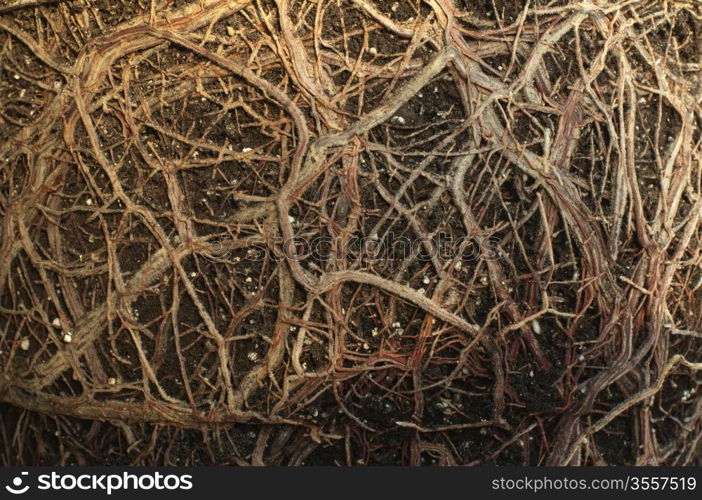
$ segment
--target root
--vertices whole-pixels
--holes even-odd
[[[372,463],[371,455],[400,464],[699,465],[702,338],[702,163],[700,145],[702,47],[700,6],[690,2],[582,2],[556,7],[534,0],[517,10],[493,1],[490,17],[465,7],[482,2],[281,0],[172,2],[126,3],[124,19],[100,8],[101,0],[76,2],[15,1],[0,9],[0,216],[0,401],[57,426],[76,463],[88,463],[111,431],[127,441],[124,456],[135,464],[171,463],[170,451],[161,456],[157,444],[164,435],[172,446],[191,430],[201,432],[205,459],[185,450],[188,463],[302,464],[329,448],[337,464]],[[2,422],[0,436],[9,451],[0,460],[41,461],[39,452]],[[75,418],[92,420],[85,444],[71,438],[80,434]],[[625,443],[611,450],[611,436]]]

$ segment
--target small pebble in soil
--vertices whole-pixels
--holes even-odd
[[[71,343],[72,341],[72,333],[70,332],[65,332],[62,338],[63,342],[67,343]]]
[[[110,385],[115,385],[116,383],[116,378],[112,377],[110,377],[109,379],[108,377],[107,383]]]
[[[255,361],[258,360],[258,353],[254,351],[252,351],[247,354],[247,358],[251,361]]]
[[[539,322],[535,319],[531,322],[532,331],[536,334],[541,334],[542,330]]]
[[[483,286],[487,286],[489,282],[489,280],[487,276],[480,276],[479,280],[480,282]]]
[[[378,328],[374,327],[371,331],[371,335],[374,337],[376,337],[379,333]]]
[[[394,2],[391,7],[391,11],[394,12],[396,12],[397,11],[399,7],[399,3],[398,2]]]
[[[426,276],[424,276],[422,282],[426,285],[430,284],[430,278]]]
[[[406,121],[404,117],[397,115],[395,116],[393,116],[391,120],[392,122],[393,123],[401,125],[405,124]]]
[[[52,325],[56,327],[60,328],[61,324],[60,319],[58,318],[54,318],[52,321]]]
[[[246,277],[245,280],[246,283],[251,283],[253,281],[251,277],[249,276],[250,277]]]
[[[30,341],[28,338],[24,338],[20,343],[20,348],[25,351],[28,351],[30,347]]]
[[[245,147],[242,149],[242,153],[247,153],[253,150],[251,149],[253,148]]]
[[[369,350],[370,348],[370,347],[368,343],[364,343],[363,345],[363,349],[365,350]]]
[[[92,206],[93,202],[94,201],[90,198],[87,198],[85,202],[87,206]]]
[[[393,322],[391,326],[394,328],[399,328],[401,327],[401,323],[399,322]]]
[[[378,50],[374,47],[370,47],[369,49],[369,53],[374,56],[377,55]]]

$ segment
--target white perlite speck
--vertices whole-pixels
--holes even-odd
[[[28,351],[30,346],[30,341],[28,338],[24,338],[20,343],[20,348],[25,351]]]
[[[71,343],[72,341],[72,334],[69,330],[69,332],[65,332],[62,338],[63,342],[67,343]]]

